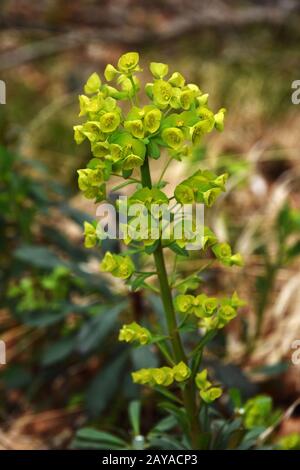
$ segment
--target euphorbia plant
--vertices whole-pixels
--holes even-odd
[[[168,65],[160,63],[150,63],[150,69],[154,81],[146,84],[142,105],[139,98],[141,87],[137,74],[141,72],[138,53],[132,52],[121,56],[116,67],[110,64],[106,68],[104,74],[107,83],[115,81],[115,87],[103,82],[96,73],[92,74],[85,86],[85,95],[80,96],[80,116],[87,118],[83,124],[75,126],[75,139],[78,144],[86,139],[90,140],[92,156],[85,169],[79,169],[79,187],[86,197],[98,203],[106,199],[106,185],[111,176],[121,176],[125,181],[118,188],[131,184],[137,187],[129,199],[129,205],[138,202],[142,204],[150,217],[152,204],[164,204],[174,199],[179,207],[185,204],[200,203],[210,207],[225,188],[227,174],[217,175],[205,169],[200,169],[194,174],[177,185],[173,195],[170,199],[163,190],[167,183],[163,179],[167,167],[165,166],[158,181],[152,181],[149,161],[159,159],[164,152],[170,156],[167,165],[174,159],[180,161],[187,157],[207,133],[216,129],[222,132],[225,110],[221,109],[215,114],[208,106],[208,95],[203,93],[196,84],[186,83],[185,77],[176,71],[169,76]],[[181,398],[176,401],[182,403],[181,423],[183,431],[187,433],[191,448],[202,448],[204,443],[199,420],[200,408],[215,401],[223,394],[220,386],[211,382],[208,377],[208,371],[201,366],[203,349],[209,340],[236,315],[241,302],[236,293],[229,298],[208,297],[205,293],[192,295],[191,291],[198,289],[199,279],[195,275],[178,281],[174,272],[168,277],[165,258],[167,249],[175,256],[189,256],[188,249],[189,237],[165,239],[160,226],[159,236],[154,240],[148,228],[141,233],[138,240],[134,240],[130,231],[124,241],[124,249],[119,255],[107,251],[101,264],[102,270],[124,280],[132,290],[147,289],[158,290],[148,280],[153,274],[157,276],[168,331],[164,333],[158,324],[153,331],[135,322],[124,325],[119,332],[119,340],[144,346],[153,343],[157,345],[166,364],[158,368],[146,368],[132,372],[132,379],[136,383],[153,387],[166,396],[175,396],[168,388],[180,390]],[[240,254],[233,254],[228,243],[219,243],[216,236],[207,226],[201,235],[202,251],[210,250],[213,256],[226,266],[241,265]],[[155,271],[138,272],[131,256],[138,254],[154,257]],[[85,243],[87,247],[93,247],[100,242],[95,224],[85,223]],[[199,332],[198,342],[193,349],[183,344],[181,331],[191,328]],[[128,221],[129,228],[135,218]],[[117,210],[123,210],[120,203]],[[158,217],[161,223],[161,213]]]

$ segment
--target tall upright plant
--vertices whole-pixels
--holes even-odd
[[[210,171],[201,169],[177,185],[173,195],[170,199],[163,190],[166,185],[164,178],[167,167],[172,160],[184,160],[201,141],[203,137],[215,129],[223,131],[225,109],[220,109],[216,114],[208,107],[208,95],[203,93],[197,85],[187,82],[181,73],[175,72],[169,76],[168,64],[150,62],[150,70],[154,81],[145,85],[142,106],[139,95],[142,88],[137,75],[141,71],[138,52],[130,52],[121,56],[116,67],[110,64],[106,66],[104,74],[107,83],[103,83],[98,74],[92,73],[85,86],[85,95],[80,95],[80,115],[86,119],[85,123],[75,126],[75,140],[79,144],[86,139],[90,140],[92,156],[86,168],[78,170],[79,186],[85,197],[98,203],[106,199],[106,185],[112,175],[122,177],[125,181],[113,189],[119,189],[127,185],[136,185],[135,190],[129,198],[129,207],[136,202],[143,204],[150,217],[152,204],[163,204],[173,200],[180,207],[186,204],[200,203],[210,207],[225,188],[227,174],[217,175]],[[119,340],[144,346],[155,342],[166,364],[158,368],[146,368],[132,372],[132,378],[135,383],[152,387],[167,397],[174,397],[178,407],[176,415],[192,449],[203,448],[204,440],[199,418],[200,408],[217,400],[222,394],[222,387],[209,381],[207,369],[201,368],[203,349],[216,333],[237,315],[237,309],[242,303],[235,292],[230,298],[209,297],[204,293],[192,295],[198,286],[198,279],[195,275],[179,281],[174,272],[169,275],[166,267],[165,250],[171,250],[175,256],[190,256],[187,247],[192,238],[184,233],[180,240],[173,238],[166,240],[162,235],[164,229],[160,226],[159,237],[153,240],[149,226],[141,235],[138,240],[134,240],[129,231],[125,240],[125,249],[119,254],[106,252],[101,265],[102,270],[124,280],[132,290],[148,288],[160,292],[167,326],[166,333],[159,324],[153,326],[153,331],[135,322],[123,325],[119,334]],[[217,260],[226,266],[242,265],[240,254],[233,254],[228,243],[220,243],[214,233],[205,225],[201,239],[203,252],[209,250]],[[159,159],[164,151],[169,157],[158,181],[153,181],[150,169],[150,161]],[[139,253],[143,257],[153,255],[156,271],[141,271],[136,268],[133,259]],[[85,247],[93,247],[100,242],[96,225],[85,222]],[[192,328],[199,334],[197,343],[192,347],[183,343],[182,332]],[[158,277],[159,289],[149,282],[149,278],[154,275]],[[136,227],[136,221],[134,217],[129,219],[127,230]],[[178,389],[182,398],[172,392],[166,389]],[[115,80],[116,86],[107,84]],[[120,203],[118,210],[123,210]]]

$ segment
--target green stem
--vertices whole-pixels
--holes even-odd
[[[183,347],[179,333],[176,318],[171,291],[168,279],[161,241],[160,240],[154,253],[153,252],[160,288],[160,292],[166,317],[167,325],[175,361],[178,362],[182,361],[187,363],[187,358],[185,353]],[[182,391],[184,405],[189,422],[190,430],[190,436],[193,449],[199,448],[200,437],[201,433],[198,417],[198,412],[199,412],[196,401],[194,381],[191,378],[185,385]],[[148,158],[146,155],[144,163],[141,168],[141,177],[143,187],[152,187]]]

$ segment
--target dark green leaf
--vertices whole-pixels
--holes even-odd
[[[16,258],[32,266],[47,269],[51,269],[55,268],[59,266],[68,266],[68,263],[58,258],[58,256],[51,250],[49,248],[30,245],[23,245],[16,250],[14,254]]]
[[[140,401],[136,400],[130,402],[129,407],[129,417],[131,425],[135,435],[139,435],[140,433],[140,417],[141,405]]]
[[[85,354],[94,349],[102,344],[107,336],[115,329],[118,316],[125,306],[127,302],[122,302],[114,306],[108,305],[100,305],[100,312],[87,321],[80,330],[78,335],[77,342],[77,349],[80,353]]]
[[[169,431],[174,428],[177,424],[177,421],[174,416],[171,415],[166,417],[157,423],[151,431],[151,435],[153,433],[159,433]]]
[[[68,357],[73,351],[75,342],[74,337],[65,337],[54,343],[46,349],[42,355],[41,362],[43,366],[49,366],[56,363],[61,361]]]
[[[104,443],[107,445],[111,445],[123,447],[127,445],[127,443],[123,440],[117,437],[110,433],[102,431],[99,431],[92,428],[83,428],[76,433],[76,438],[80,440],[84,440],[86,441]]]
[[[116,357],[114,360],[109,360],[105,368],[97,374],[89,386],[86,395],[86,400],[88,411],[94,416],[98,416],[105,410],[109,403],[113,400],[115,395],[119,389],[121,380],[127,359],[127,352],[126,352]]]

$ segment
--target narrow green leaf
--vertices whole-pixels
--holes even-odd
[[[140,401],[136,400],[129,403],[129,418],[135,435],[139,435],[140,433],[140,417],[141,405]]]

